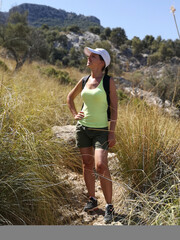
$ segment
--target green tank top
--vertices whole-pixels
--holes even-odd
[[[98,128],[103,128],[108,126],[108,122],[107,113],[108,106],[106,93],[103,87],[103,78],[95,89],[88,89],[85,84],[85,86],[82,91],[81,94],[84,104],[82,110],[84,113],[84,118],[81,120],[78,122],[85,126],[89,127]]]

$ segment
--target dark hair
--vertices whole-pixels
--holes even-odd
[[[105,70],[105,75],[108,75],[108,67],[106,67]]]
[[[109,74],[108,73],[108,67],[105,67],[105,64],[102,70],[102,71],[105,70],[105,75]],[[104,64],[105,62],[102,56],[100,54],[99,56],[102,61],[104,61]]]

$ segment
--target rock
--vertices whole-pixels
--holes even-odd
[[[175,118],[178,119],[179,119],[180,115],[180,112],[178,108],[171,106],[172,107],[165,108],[165,112],[169,114],[170,116]]]
[[[111,159],[116,157],[117,155],[114,153],[110,153],[109,151],[108,155],[108,159]]]
[[[157,106],[161,108],[163,107],[163,103],[162,99],[155,95],[155,93],[146,91],[139,88],[125,87],[124,86],[124,91],[134,97],[139,97],[140,99],[144,99],[148,105],[153,105]],[[170,115],[172,117],[178,118],[180,117],[180,113],[179,109],[173,106],[171,106],[171,102],[167,100],[166,99],[164,106],[164,111]]]
[[[168,100],[166,100],[164,104],[164,107],[167,108],[171,106],[171,102]]]
[[[174,57],[169,61],[173,64],[178,64],[179,66],[180,62],[180,58],[179,58],[175,56],[176,57]]]
[[[85,45],[87,41],[88,42],[95,43],[95,42],[100,41],[100,37],[97,35],[87,31],[83,34],[80,34],[72,32],[70,32],[66,35],[68,39],[69,47],[70,49],[72,46],[78,50],[79,50],[80,47]]]
[[[75,136],[76,126],[74,125],[68,125],[64,126],[56,126],[52,127],[52,131],[56,137],[61,139],[67,142],[68,143],[75,143]]]
[[[115,82],[118,88],[121,87],[121,88],[126,87],[132,87],[133,83],[130,81],[122,77],[114,77]]]

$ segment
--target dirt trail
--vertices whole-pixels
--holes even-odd
[[[69,170],[66,177],[69,183],[70,181],[72,185],[71,191],[72,191],[73,204],[72,202],[71,208],[72,212],[71,212],[69,217],[71,218],[71,225],[106,225],[103,220],[104,216],[105,204],[104,196],[102,191],[98,177],[96,179],[96,195],[98,202],[98,209],[90,213],[83,212],[83,208],[87,201],[87,192],[86,188],[82,174],[78,174],[74,172],[70,171]],[[115,207],[115,217],[112,223],[107,225],[122,225],[123,220],[122,222],[123,215],[118,214],[116,207],[117,205],[119,210],[123,204],[123,197],[125,193],[125,189],[122,186],[120,182],[117,182],[118,177],[117,179],[113,174],[113,170],[114,172],[116,170],[112,168],[115,168],[117,159],[113,156],[109,161],[109,167],[112,175],[113,187],[113,203]]]

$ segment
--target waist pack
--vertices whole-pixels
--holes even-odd
[[[108,75],[104,75],[103,82],[103,87],[106,93],[107,100],[108,106],[107,112],[108,120],[109,122],[110,120],[111,115],[110,108],[110,76]],[[82,89],[84,88],[90,76],[90,75],[83,77],[82,82]]]

